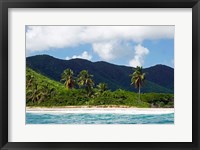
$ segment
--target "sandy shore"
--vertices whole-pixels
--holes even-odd
[[[93,107],[83,106],[79,107],[75,106],[67,106],[63,107],[26,107],[26,111],[32,113],[112,113],[129,114],[163,114],[174,113],[174,108],[144,108],[126,107],[98,107]]]

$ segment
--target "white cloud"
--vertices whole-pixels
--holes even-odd
[[[131,46],[127,44],[134,41],[136,44],[141,43],[145,40],[170,39],[174,39],[174,26],[28,26],[26,34],[26,45],[27,55],[33,51],[42,51],[51,49],[68,48],[78,46],[82,44],[91,44],[94,52],[102,59],[106,61],[114,60],[115,59],[126,55],[130,55],[131,49]],[[129,63],[131,66],[142,65],[144,60],[144,56],[145,56],[148,50],[139,45],[135,49],[135,55],[133,59]],[[82,58],[90,60],[92,58],[89,54],[85,53],[78,56],[72,56],[75,58]],[[66,57],[67,60],[71,58]]]
[[[71,59],[71,58],[67,56],[66,58],[65,56],[65,60],[67,60]]]
[[[149,53],[149,49],[148,49],[144,47],[140,44],[139,43],[136,47],[135,45],[135,55],[133,59],[129,61],[129,65],[133,67],[142,66],[144,62],[144,57]]]
[[[133,67],[142,66],[141,60],[140,60],[138,56],[136,56],[131,60],[129,62],[129,66]]]
[[[139,56],[143,56],[149,53],[149,50],[141,45],[142,44],[137,44],[139,45],[135,46],[135,54]]]
[[[51,48],[58,48],[71,47],[80,43],[81,41],[77,38],[80,33],[81,33],[82,29],[82,27],[76,26],[72,27],[62,26],[28,26],[28,28],[26,34],[26,49],[29,51],[39,51],[48,50]]]
[[[89,52],[85,51],[80,55],[76,55],[72,56],[73,59],[78,58],[90,60],[92,59],[92,55],[91,55],[87,53]],[[68,60],[71,58],[67,56],[65,59]]]
[[[106,43],[95,43],[92,45],[94,52],[98,54],[100,58],[104,59],[102,60],[108,60],[106,61],[114,59],[115,57],[113,50],[114,50],[114,45],[111,41],[110,43],[108,42]]]
[[[114,57],[113,52],[112,54],[113,48],[112,44],[108,43],[103,43],[105,44],[99,43],[94,43],[93,46],[94,53],[95,51],[99,56],[100,57],[105,60],[112,60]]]
[[[93,43],[92,46],[95,53],[97,53],[100,58],[106,61],[110,61],[130,54],[131,50],[131,46],[128,42],[114,41],[110,41],[106,42],[101,42]]]
[[[29,26],[27,27],[26,38],[26,49],[29,51],[39,51],[48,50],[51,48],[60,48],[78,46],[79,44],[86,43],[91,44],[96,43],[100,43],[110,41],[114,41],[127,40],[134,41],[139,43],[146,39],[152,40],[159,39],[170,39],[174,38],[174,26]]]

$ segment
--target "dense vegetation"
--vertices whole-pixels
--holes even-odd
[[[74,72],[74,76],[78,76],[79,73],[83,70],[88,70],[89,73],[93,75],[93,79],[96,84],[103,82],[108,84],[111,91],[114,91],[118,89],[123,89],[125,90],[138,92],[138,90],[134,88],[130,85],[130,75],[133,71],[132,67],[122,66],[116,65],[101,61],[99,62],[92,62],[87,60],[81,59],[61,60],[48,55],[36,55],[38,56],[27,57],[26,62],[27,66],[37,72],[53,80],[60,82],[61,75],[66,68],[70,68]],[[158,93],[174,93],[174,69],[164,65],[156,65],[151,67],[143,69],[146,74],[146,79],[143,88],[141,88],[141,93],[149,93],[153,92]]]
[[[72,76],[75,74],[69,70],[65,70],[62,75],[63,83],[52,80],[36,72],[29,68],[26,68],[26,102],[27,106],[44,106],[48,107],[55,106],[80,106],[84,105],[91,106],[109,106],[114,105],[121,106],[146,107],[173,107],[174,103],[174,94],[154,93],[150,93],[140,94],[140,99],[138,99],[138,93],[133,92],[120,89],[113,91],[108,90],[109,85],[102,83],[95,85],[92,79],[94,77],[85,70],[81,71],[76,77]]]

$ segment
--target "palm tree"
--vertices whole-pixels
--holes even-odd
[[[36,81],[36,79],[31,75],[26,75],[26,87],[28,88],[32,86],[33,86]]]
[[[77,81],[79,86],[82,87],[84,87],[86,90],[89,96],[91,94],[93,86],[94,86],[94,81],[92,79],[93,75],[90,75],[87,70],[83,70],[79,73]]]
[[[72,70],[68,68],[69,69],[64,70],[64,72],[63,72],[61,77],[61,81],[66,81],[64,83],[66,87],[67,91],[69,89],[72,89],[74,86],[74,82],[75,84],[73,74],[74,74]]]
[[[101,94],[108,89],[108,87],[106,83],[99,83],[97,86],[98,92]]]
[[[135,72],[134,70],[133,74],[129,75],[131,76],[131,85],[135,85],[135,87],[139,89],[139,93],[138,91],[139,95],[139,101],[140,99],[140,89],[142,86],[143,81],[144,83],[145,77],[145,73],[142,73],[142,67],[137,66]]]
[[[39,93],[38,87],[38,83],[35,83],[33,84],[31,89],[27,90],[26,95],[27,100],[31,100],[33,102],[37,102],[39,100],[39,96],[38,96],[40,92]]]

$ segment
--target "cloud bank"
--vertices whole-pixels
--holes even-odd
[[[86,51],[85,50],[82,54],[77,56],[77,55],[72,56],[73,59],[78,58],[90,60],[92,59],[92,55],[91,55]],[[67,56],[65,59],[67,60],[71,59],[71,58]]]
[[[68,48],[78,46],[82,44],[91,44],[94,52],[102,59],[108,61],[113,60],[129,52],[131,48],[134,49],[135,53],[132,60],[129,61],[129,65],[133,66],[138,65],[142,65],[144,61],[144,56],[148,54],[149,50],[143,47],[141,43],[145,40],[171,39],[175,38],[174,37],[174,26],[27,26],[26,37],[26,49],[28,52],[39,51],[46,51],[51,49]],[[89,60],[93,57],[86,52],[84,52],[77,56],[72,56],[75,58],[84,58]],[[135,47],[132,47],[127,43],[132,42],[139,44]]]

